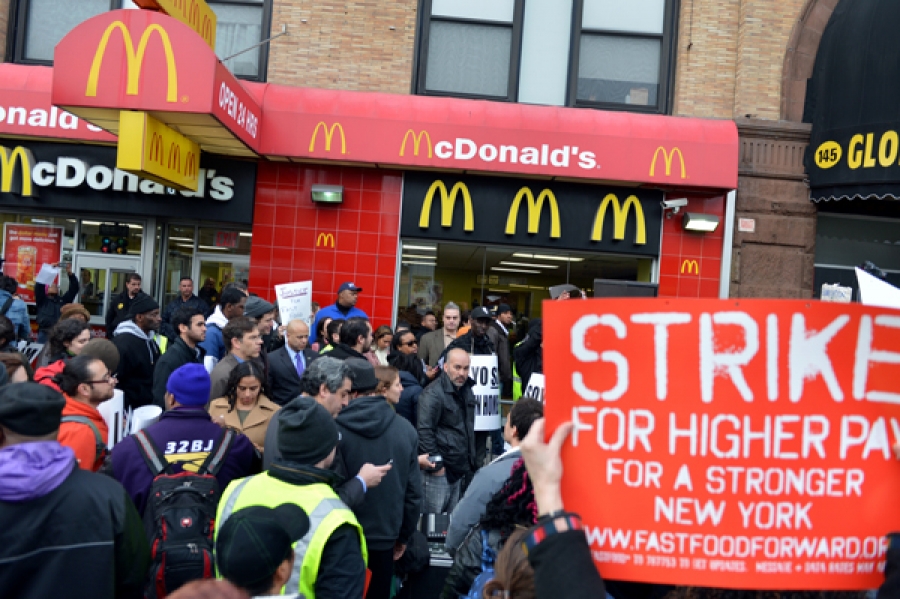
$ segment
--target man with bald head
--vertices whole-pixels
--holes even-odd
[[[476,402],[472,389],[474,382],[469,378],[470,357],[464,349],[454,348],[447,351],[442,372],[421,394],[419,399],[417,429],[419,437],[418,453],[443,458],[440,463],[433,461],[429,467],[424,468],[424,498],[423,512],[428,513],[450,513],[459,501],[460,482],[468,473],[475,471],[476,459],[474,423]]]
[[[268,383],[272,401],[283,406],[302,393],[300,378],[311,361],[315,359],[320,355],[308,348],[310,329],[306,322],[296,318],[288,323],[285,332],[285,346],[268,355],[269,364]]]

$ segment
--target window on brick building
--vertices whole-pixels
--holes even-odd
[[[657,113],[668,113],[670,84],[674,74],[674,43],[678,0],[668,0],[543,0],[420,0],[419,41],[414,87],[417,94],[480,98],[536,104],[589,107]]]
[[[516,96],[519,48],[521,41],[524,0],[424,0],[425,25],[422,31],[422,49],[419,58],[418,94],[446,95],[514,101]]]
[[[69,31],[82,22],[105,11],[123,8],[139,8],[130,0],[18,0],[14,5],[11,21],[7,57],[11,62],[52,65],[54,47]],[[268,25],[270,21],[271,0],[206,0],[217,16],[216,54],[221,58],[227,58],[245,49],[252,48],[224,62],[238,77],[255,80],[264,80],[268,56],[266,44],[250,48],[268,37]]]

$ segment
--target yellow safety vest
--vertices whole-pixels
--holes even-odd
[[[161,354],[165,353],[168,347],[168,343],[169,341],[167,337],[158,333],[154,333],[151,337],[157,344]]]
[[[523,389],[521,376],[518,373],[514,358],[512,361],[512,376],[513,374],[512,392],[513,400],[516,401],[522,397],[523,393]],[[524,342],[524,340],[517,343],[514,347],[517,347]]]
[[[236,510],[252,506],[263,506],[273,508],[285,503],[295,504],[306,512],[310,520],[310,531],[294,545],[295,559],[291,576],[282,591],[289,594],[296,588],[306,599],[315,599],[315,584],[325,545],[336,529],[345,524],[353,525],[358,531],[363,559],[367,564],[367,550],[363,529],[353,513],[338,497],[332,488],[326,484],[294,485],[270,476],[268,472],[233,481],[226,489],[220,500],[216,520],[216,538],[221,527]]]
[[[331,345],[327,345],[326,347],[322,348],[319,352],[320,355],[325,354],[333,350],[335,346]]]

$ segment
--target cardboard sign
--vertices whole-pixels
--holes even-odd
[[[62,257],[62,247],[63,227],[9,223],[4,223],[3,252],[4,274],[15,278],[18,283],[18,296],[27,303],[34,303],[34,286],[42,264],[58,264]]]
[[[36,367],[38,357],[39,357],[44,347],[44,344],[33,342],[25,342],[23,341],[19,343],[19,350],[26,358],[33,369]]]
[[[496,355],[470,355],[470,367],[469,376],[475,383],[472,390],[477,402],[474,427],[475,431],[490,431],[502,428],[499,397],[499,376],[498,359]]]
[[[527,397],[539,400],[539,401],[544,402],[545,394],[545,377],[543,374],[533,373],[530,377],[527,385],[523,393],[522,397]]]
[[[563,447],[563,497],[566,508],[582,515],[593,557],[604,578],[729,588],[800,590],[858,590],[876,588],[882,583],[888,532],[900,530],[896,501],[900,493],[900,465],[890,449],[900,440],[900,311],[859,305],[792,300],[665,300],[633,299],[544,303],[544,360],[547,383],[547,435],[564,421],[574,421],[575,428]]]
[[[299,319],[311,325],[311,305],[312,281],[299,282],[276,285],[275,288],[276,297],[282,323],[286,325],[292,320]]]

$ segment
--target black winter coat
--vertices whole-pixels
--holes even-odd
[[[461,388],[457,389],[443,370],[437,379],[426,387],[419,397],[417,424],[419,439],[419,454],[441,455],[447,471],[447,480],[451,484],[475,469],[475,434],[474,427],[476,400],[471,389],[475,382],[469,378]]]
[[[211,312],[209,305],[202,299],[196,295],[192,295],[187,301],[183,301],[181,296],[179,295],[166,305],[162,315],[161,327],[160,333],[171,340],[175,339],[179,336],[179,332],[172,323],[172,318],[178,309],[184,307],[196,308],[201,311],[205,319]]]
[[[403,390],[396,408],[397,413],[408,421],[414,428],[417,427],[418,401],[423,390],[422,386],[414,375],[405,371],[400,371],[399,375]]]
[[[52,328],[60,319],[62,305],[71,303],[79,292],[80,286],[78,279],[74,274],[69,274],[69,288],[66,294],[62,296],[57,295],[53,296],[46,294],[46,286],[40,283],[35,283],[34,289],[36,309],[36,322],[40,330],[44,330]]]
[[[377,487],[367,489],[364,503],[354,510],[364,530],[367,543],[370,549],[377,551],[392,549],[396,541],[406,544],[416,527],[421,508],[422,494],[422,481],[417,459],[417,434],[411,424],[397,414],[383,396],[370,396],[355,399],[337,416],[336,423],[341,432],[340,453],[347,472],[358,472],[365,462],[381,465],[393,460],[392,467]]]
[[[198,346],[195,352],[178,336],[168,347],[166,351],[159,359],[154,369],[153,376],[153,403],[165,410],[165,398],[167,381],[171,374],[178,368],[189,363],[198,363],[202,364],[206,353],[204,348]]]
[[[120,332],[113,337],[113,342],[119,351],[120,359],[118,370],[118,388],[124,392],[124,407],[133,409],[154,403],[153,392],[153,375],[156,364],[160,357],[160,350],[154,341],[145,339],[128,332]],[[128,328],[137,328],[136,325]]]
[[[64,596],[69,599],[137,599],[143,596],[144,583],[150,563],[149,546],[140,517],[123,487],[110,477],[86,471],[75,466],[64,482],[46,495],[23,502],[0,502],[0,579],[0,597],[21,599],[41,599]]]
[[[533,373],[543,374],[542,349],[542,323],[541,319],[535,319],[530,326],[528,334],[522,342],[515,347],[513,356],[517,372],[522,382],[523,391],[527,385],[530,378]]]

